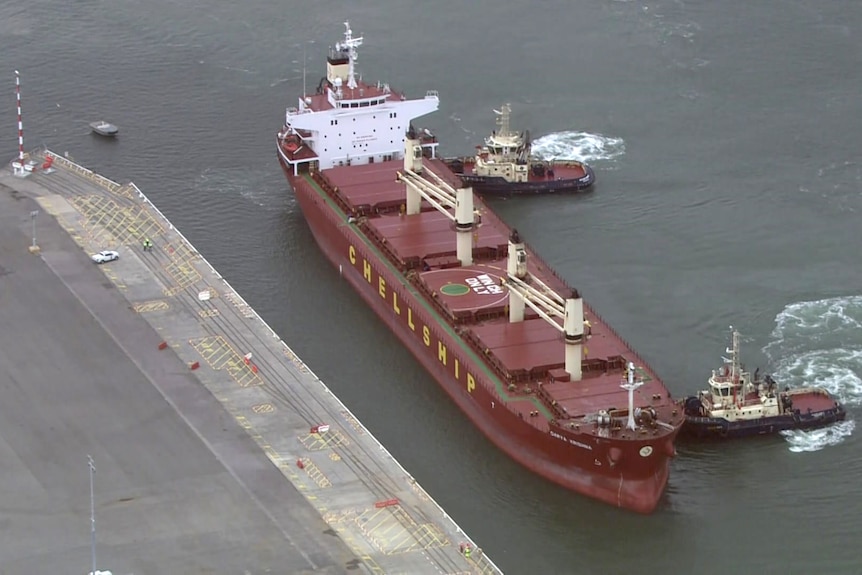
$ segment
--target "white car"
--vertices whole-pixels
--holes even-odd
[[[100,264],[112,261],[119,259],[119,253],[116,251],[105,250],[91,256],[91,258],[95,263]]]

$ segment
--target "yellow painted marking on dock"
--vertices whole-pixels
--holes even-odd
[[[193,261],[199,258],[199,254],[188,246],[184,241],[177,241],[164,245],[163,250],[170,256],[180,261]]]
[[[260,404],[252,405],[252,411],[257,414],[264,414],[273,413],[275,410],[275,406],[270,403],[264,403]]]
[[[232,357],[233,349],[227,346],[225,341],[223,346],[213,350],[209,360],[211,364],[219,366],[217,369],[221,369],[228,360]]]
[[[122,185],[111,191],[116,195],[130,199],[135,198],[134,186],[130,183]]]
[[[254,312],[249,305],[242,300],[238,295],[233,292],[228,291],[224,295],[225,299],[231,302],[244,317],[248,318],[252,318],[255,316]]]
[[[450,542],[443,531],[436,524],[427,523],[419,524],[399,505],[377,509],[370,509],[356,517],[355,523],[371,542],[382,552],[387,555],[392,555],[447,546]]]
[[[235,418],[240,426],[247,430],[251,429],[252,427],[251,423],[248,420],[245,416],[239,415],[235,415]]]
[[[353,537],[354,530],[345,529],[342,525],[358,524],[356,511],[352,509],[337,511],[330,511],[318,496],[309,491],[309,486],[303,483],[303,478],[296,474],[295,462],[288,462],[270,445],[264,441],[260,435],[253,432],[253,426],[246,416],[234,414],[237,423],[251,435],[266,454],[279,468],[282,472],[291,482],[319,512],[321,516],[330,527],[334,526],[339,535],[352,551],[367,565],[369,570],[374,573],[386,573],[368,553],[368,541],[359,542]],[[331,487],[331,482],[315,464],[307,458],[303,458],[305,476],[311,479],[321,488]],[[218,342],[208,341],[199,341],[202,347],[207,346],[211,349],[218,346]],[[217,340],[213,337],[206,340]]]
[[[478,569],[478,572],[483,575],[488,574],[495,574],[499,573],[499,569],[492,566],[489,561],[483,553],[478,559],[475,559],[475,551],[471,559],[475,564],[475,568]],[[476,571],[471,571],[472,573]]]
[[[170,307],[168,303],[162,300],[151,301],[138,303],[134,304],[133,307],[134,311],[138,313],[144,313],[167,310]]]
[[[353,509],[344,509],[346,510],[328,512],[323,517],[324,521],[329,525],[332,526],[348,522],[353,521],[356,515],[356,511]]]
[[[285,356],[297,367],[300,372],[304,374],[309,373],[310,370],[308,368],[300,358],[289,348],[285,346],[283,349]]]
[[[198,314],[202,318],[206,318],[215,317],[220,315],[220,311],[216,308],[205,309],[199,310]]]
[[[138,244],[146,238],[152,238],[162,234],[164,230],[160,223],[144,208],[135,206],[127,207],[119,204],[109,197],[97,195],[75,197],[71,199],[72,204],[85,217],[84,226],[95,238],[104,242],[108,240],[108,236],[123,245]]]
[[[334,451],[330,453],[329,458],[333,461],[341,461],[341,456],[336,452]]]
[[[253,372],[251,365],[245,364],[242,356],[221,336],[210,336],[189,341],[192,346],[213,370],[225,370],[242,388],[264,384],[258,373]]]
[[[102,270],[106,277],[120,289],[126,289],[125,285],[116,274],[110,269],[106,267],[103,267]]]
[[[270,445],[265,443],[261,445],[263,450],[270,460],[277,466],[284,460],[278,451]]]
[[[449,545],[450,541],[438,525],[431,523],[424,523],[418,525],[413,535],[419,543],[424,549],[439,548]]]
[[[320,451],[333,448],[342,445],[348,445],[349,441],[339,430],[331,429],[321,434],[315,433],[309,433],[308,435],[298,438],[304,447],[310,451]]]
[[[164,267],[165,271],[170,275],[176,286],[181,289],[187,288],[200,280],[201,276],[197,269],[192,265],[190,261],[182,260],[168,262]]]
[[[359,434],[364,434],[365,430],[355,417],[347,411],[345,410],[341,412],[341,413],[350,426]]]
[[[371,571],[373,573],[386,574],[385,570],[370,556],[366,555],[362,555],[362,561]]]
[[[411,488],[416,495],[423,501],[429,501],[430,497],[419,484],[415,479],[411,479],[410,484]]]
[[[303,469],[312,480],[321,488],[328,488],[332,486],[331,482],[317,465],[308,458],[302,458]]]
[[[234,351],[234,357],[225,362],[225,369],[238,384],[240,387],[244,388],[257,385],[261,385],[263,382],[259,375],[253,371],[250,365],[246,365],[239,354]]]
[[[207,362],[215,369],[211,362],[213,355],[220,352],[224,352],[225,347],[227,347],[227,342],[220,336],[211,336],[189,341],[190,343]]]
[[[181,292],[181,288],[175,287],[168,287],[163,290],[164,295],[167,297],[172,297]]]

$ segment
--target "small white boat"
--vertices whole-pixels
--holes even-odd
[[[113,137],[117,135],[118,131],[117,126],[108,122],[104,121],[97,121],[89,124],[94,133],[102,136],[109,137]]]

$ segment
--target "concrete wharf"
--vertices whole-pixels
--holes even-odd
[[[145,196],[133,183],[118,184],[46,149],[30,152],[25,176],[0,169],[0,298],[10,305],[0,305],[0,347],[20,369],[0,376],[0,452],[45,519],[0,543],[0,553],[15,572],[68,571],[68,558],[83,559],[79,573],[89,567],[89,506],[85,452],[92,452],[99,470],[96,514],[100,532],[100,566],[116,573],[152,572],[215,573],[500,573],[499,569]],[[103,250],[117,250],[119,260],[96,266],[88,255]],[[35,364],[42,362],[71,382],[67,390]],[[0,492],[0,505],[20,501],[21,492]],[[20,427],[34,426],[23,435],[4,420],[7,415]],[[75,490],[59,483],[71,475],[78,477]],[[35,447],[27,435],[45,436]],[[41,314],[46,325],[28,323]],[[14,406],[15,413],[5,413],[2,406]]]

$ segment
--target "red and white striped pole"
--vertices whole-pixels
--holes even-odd
[[[20,83],[19,72],[15,69],[16,81],[17,111],[18,119],[18,132],[19,154],[19,161],[23,166],[24,160],[23,128],[22,119],[22,114],[20,92]]]

